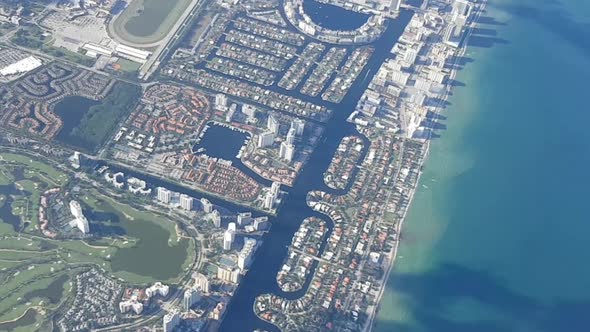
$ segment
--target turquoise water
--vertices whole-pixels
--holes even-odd
[[[588,128],[590,109],[588,105],[590,70],[590,2],[578,0],[491,0],[484,20],[466,55],[469,59],[457,79],[465,85],[457,88],[445,113],[447,129],[433,143],[420,186],[405,224],[400,252],[383,299],[375,331],[532,332],[590,331],[590,252],[587,239],[590,234],[590,132]]]

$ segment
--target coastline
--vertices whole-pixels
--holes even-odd
[[[416,181],[410,195],[409,204],[405,210],[402,217],[395,227],[395,231],[397,236],[394,247],[388,256],[388,262],[377,299],[377,303],[373,308],[368,321],[365,326],[364,330],[369,332],[373,330],[377,323],[376,319],[380,309],[382,299],[396,259],[399,248],[404,221],[405,221],[409,210],[411,206],[423,172],[423,168],[428,158],[430,150],[431,136],[431,131],[425,143],[425,151],[424,155],[420,161],[420,170]],[[455,54],[455,61],[453,65],[457,64],[458,58],[464,55],[468,46],[468,41],[473,31],[486,7],[488,0],[483,0],[478,6],[473,18],[468,24],[466,33],[461,46]],[[444,109],[442,105],[448,98],[453,86],[447,85],[444,96],[440,100],[438,105],[435,109],[435,115],[439,115]],[[459,70],[452,70],[449,76],[449,80],[454,80]]]

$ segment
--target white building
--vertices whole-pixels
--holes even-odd
[[[213,206],[211,202],[207,199],[205,198],[201,198],[201,203],[203,206],[203,208],[204,212],[209,213],[211,213],[213,210]]]
[[[223,241],[223,249],[227,251],[232,249],[231,248],[234,240],[234,232],[229,230],[226,230],[224,234]]]
[[[160,295],[161,297],[165,297],[168,295],[169,291],[169,286],[165,285],[160,282],[156,282],[151,286],[147,288],[145,292],[147,297],[150,298],[156,295]]]
[[[275,115],[270,114],[268,117],[267,122],[267,129],[268,129],[273,133],[276,135],[279,131],[279,123],[274,116]]]
[[[279,154],[280,158],[288,162],[291,162],[293,158],[295,149],[294,145],[286,142],[282,142],[280,148]]]
[[[252,221],[252,214],[253,213],[249,212],[238,213],[237,221],[238,225],[243,226],[251,223]]]
[[[264,216],[265,217],[261,217],[255,218],[254,223],[254,227],[256,231],[265,230],[270,226],[270,222],[268,221],[268,217]]]
[[[119,308],[121,313],[125,313],[131,310],[136,314],[139,315],[143,310],[143,304],[139,302],[135,299],[128,299],[130,300],[123,301],[119,303]]]
[[[161,202],[168,204],[170,203],[172,194],[171,191],[163,187],[158,187],[157,190],[157,199]]]
[[[263,208],[269,210],[271,210],[272,209],[274,205],[275,199],[274,195],[270,192],[268,192],[265,197],[264,205]]]
[[[77,201],[72,200],[69,204],[70,206],[70,210],[75,219],[71,222],[72,225],[76,227],[84,234],[90,233],[89,232],[89,224],[87,219],[84,215],[82,209],[80,205]]]
[[[227,106],[228,100],[226,95],[222,93],[218,93],[215,97],[215,109],[219,111],[225,111],[227,110]]]
[[[209,293],[210,289],[209,281],[207,277],[201,273],[195,273],[193,276],[195,280],[195,288],[199,290],[204,293]]]
[[[194,198],[185,194],[181,194],[180,197],[180,205],[182,209],[189,211],[193,209],[194,203]]]
[[[253,257],[256,250],[258,246],[258,244],[256,240],[252,238],[246,238],[244,241],[244,245],[242,249],[238,255],[238,266],[242,271],[248,268],[252,262]]]
[[[195,289],[191,288],[188,288],[184,293],[183,300],[183,304],[185,311],[189,311],[192,306],[201,299],[201,295],[199,291]]]
[[[291,122],[291,128],[295,129],[295,133],[299,136],[303,134],[305,126],[305,121],[301,119],[296,119]]]
[[[8,65],[0,69],[0,76],[9,76],[28,72],[37,68],[42,65],[42,61],[33,56],[29,56],[29,57]]]
[[[211,214],[211,216],[214,226],[218,228],[221,227],[221,216],[218,210],[214,210]]]
[[[258,147],[260,148],[264,148],[270,146],[274,143],[275,135],[272,131],[267,131],[259,135],[258,140]]]
[[[294,143],[296,132],[295,128],[291,127],[288,132],[288,133],[286,137],[286,142],[289,144],[293,145]]]
[[[180,323],[180,317],[178,311],[174,310],[165,315],[163,318],[163,331],[166,332],[172,332],[176,326]]]

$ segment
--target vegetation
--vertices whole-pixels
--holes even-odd
[[[178,282],[196,256],[195,241],[177,236],[175,223],[165,216],[147,211],[141,211],[101,193],[82,182],[76,184],[79,188],[77,198],[87,209],[91,223],[91,231],[100,237],[93,241],[72,239],[58,240],[41,237],[35,227],[30,227],[23,232],[18,232],[0,218],[0,330],[48,330],[49,317],[74,295],[72,282],[76,274],[93,266],[102,268],[113,277],[120,278],[128,283],[137,285],[161,281],[168,283]],[[49,185],[67,188],[71,185],[67,174],[47,164],[23,155],[0,153],[0,181],[8,184],[15,183],[24,190],[22,195],[11,195],[14,199],[8,202],[13,212],[28,218],[27,210],[38,211],[39,193]],[[118,227],[122,232],[108,232]],[[4,199],[0,199],[0,205],[4,204]]]
[[[77,126],[73,128],[66,138],[69,143],[85,149],[89,151],[95,151],[113,132],[119,123],[124,120],[134,106],[140,96],[141,90],[139,86],[123,82],[117,82],[111,91],[101,103],[97,105],[91,106]]]

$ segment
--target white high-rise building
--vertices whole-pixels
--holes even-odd
[[[76,227],[84,234],[90,233],[89,232],[89,224],[87,219],[84,215],[80,204],[76,201],[72,200],[69,204],[70,206],[70,210],[75,219],[71,222],[71,225]]]
[[[286,142],[282,142],[280,148],[279,154],[280,158],[288,162],[291,162],[293,158],[295,149],[294,145],[290,144]]]
[[[273,144],[275,138],[275,134],[271,131],[267,131],[260,134],[258,138],[258,147],[260,148],[264,148],[269,146]]]
[[[228,102],[227,97],[225,94],[219,93],[215,95],[215,109],[221,111],[225,111],[227,108],[227,104]]]
[[[199,290],[204,293],[209,293],[210,289],[209,288],[209,281],[207,277],[201,273],[197,273],[192,276],[195,278],[195,287]]]
[[[237,230],[236,223],[232,222],[228,224],[228,230],[234,232]]]
[[[270,190],[272,194],[277,198],[280,190],[280,183],[275,181],[276,182],[273,182],[271,186],[271,190]]]
[[[223,241],[223,249],[227,251],[232,249],[231,248],[234,240],[234,232],[229,230],[226,230],[224,234]]]
[[[158,187],[157,190],[157,199],[161,202],[167,204],[169,204],[170,203],[172,194],[171,191],[163,187]]]
[[[156,282],[145,290],[145,293],[148,298],[158,295],[162,297],[166,297],[169,293],[169,286],[165,285],[160,282]]]
[[[264,205],[264,209],[270,210],[273,208],[275,200],[275,196],[270,192],[268,192],[265,197]]]
[[[254,223],[254,227],[256,231],[264,230],[268,228],[270,223],[268,220],[268,217],[264,216],[265,217],[261,217],[255,218]]]
[[[255,106],[247,104],[243,104],[241,109],[242,113],[246,115],[251,118],[254,118],[256,115],[257,108]]]
[[[203,206],[203,208],[204,212],[209,213],[211,213],[213,210],[213,206],[211,202],[207,199],[205,198],[201,198],[201,203]]]
[[[192,306],[201,299],[201,295],[199,291],[195,289],[191,288],[190,288],[186,290],[185,291],[183,298],[183,304],[185,311],[189,311]]]
[[[212,215],[211,217],[213,221],[214,226],[218,228],[221,227],[221,216],[218,210],[214,210],[211,214]]]
[[[267,123],[267,129],[268,129],[276,135],[279,131],[279,123],[274,116],[272,114],[268,116]]]
[[[258,244],[256,240],[252,238],[246,238],[244,241],[244,245],[242,249],[238,255],[238,267],[242,270],[247,269],[250,265],[252,261],[253,256],[257,248]]]
[[[295,131],[296,135],[300,136],[301,135],[303,134],[305,126],[305,121],[300,119],[296,119],[291,122],[291,129],[292,127]]]
[[[180,205],[182,209],[189,211],[193,209],[194,203],[194,198],[185,194],[181,194],[180,197]]]
[[[137,299],[128,299],[130,300],[123,301],[119,303],[119,308],[121,313],[125,313],[131,310],[133,310],[134,313],[138,315],[143,311],[143,305],[142,303],[137,301]]]
[[[166,332],[172,332],[176,326],[180,323],[180,317],[178,311],[174,310],[170,312],[169,312],[164,316],[163,321],[163,331]]]
[[[295,128],[291,127],[288,132],[288,133],[286,137],[286,142],[289,144],[293,145],[294,143],[296,132]]]
[[[250,212],[246,212],[242,213],[239,213],[237,219],[237,221],[238,225],[242,226],[250,224],[252,220],[252,213]]]

